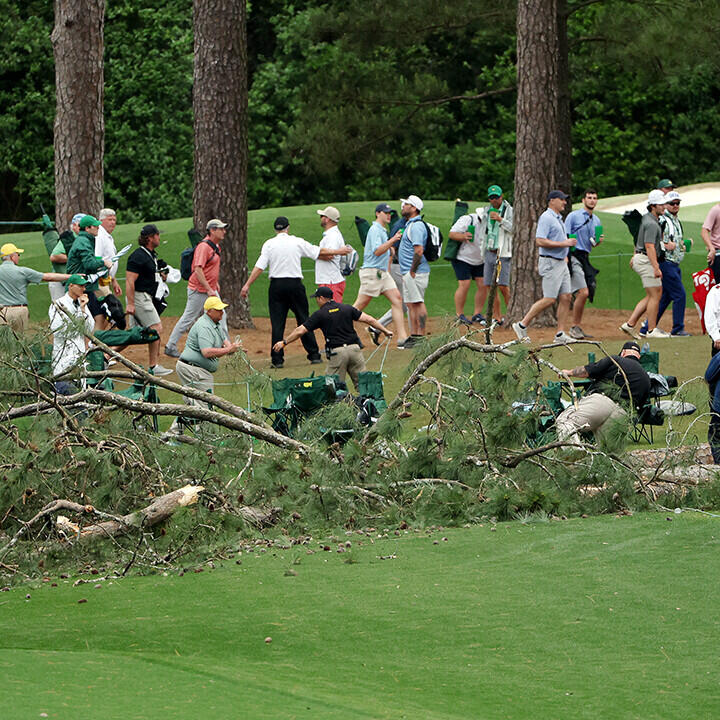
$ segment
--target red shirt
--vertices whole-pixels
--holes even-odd
[[[188,282],[188,287],[193,290],[205,293],[207,290],[199,281],[194,271],[196,267],[200,267],[204,274],[206,280],[212,290],[217,291],[218,287],[220,263],[220,257],[206,240],[209,236],[196,247],[193,258],[192,267],[193,273]],[[218,252],[220,248],[218,244]]]

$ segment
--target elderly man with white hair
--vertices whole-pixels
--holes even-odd
[[[105,208],[100,211],[98,218],[101,224],[98,230],[95,243],[95,255],[104,259],[114,258],[117,254],[116,246],[112,235],[117,223],[116,211],[109,208]],[[96,294],[99,297],[105,297],[112,292],[117,296],[122,295],[122,290],[116,278],[118,267],[118,261],[114,260],[107,277],[99,278]]]

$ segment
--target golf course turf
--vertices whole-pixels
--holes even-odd
[[[211,571],[101,581],[87,574],[88,583],[73,587],[74,578],[17,588],[0,595],[0,669],[4,718],[264,718],[712,718],[720,713],[717,658],[718,632],[720,518],[688,512],[660,514],[474,526],[463,529],[363,535],[338,533],[336,541],[244,553]],[[339,554],[336,547],[350,540],[352,547]]]

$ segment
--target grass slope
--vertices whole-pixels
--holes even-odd
[[[608,213],[599,213],[605,229],[606,241],[593,252],[593,262],[600,271],[595,307],[614,309],[632,308],[642,292],[637,276],[628,266],[632,245],[631,238],[619,215]],[[272,235],[272,221],[279,214],[285,215],[291,220],[291,231],[314,243],[320,242],[321,232],[315,206],[301,206],[250,211],[248,220],[249,260],[251,267],[257,259],[262,243]],[[427,297],[428,307],[432,315],[454,315],[453,294],[457,285],[451,265],[441,259],[432,265],[431,279]],[[172,265],[179,266],[180,252],[189,244],[186,233],[191,225],[190,219],[157,221],[164,234],[158,254]],[[684,277],[687,290],[692,292],[691,273],[707,265],[700,235],[700,226],[705,214],[695,217],[693,207],[681,211],[687,234],[696,240],[695,247],[683,264]],[[39,232],[2,235],[3,242],[14,242],[25,249],[23,264],[47,272],[50,268]],[[363,253],[353,221],[356,214],[372,220],[376,202],[338,203],[341,214],[340,227],[347,241]],[[446,238],[453,216],[454,203],[450,201],[427,201],[425,219],[438,225]],[[47,319],[48,292],[44,287],[31,286],[29,294],[31,317],[35,322]],[[253,286],[250,297],[253,314],[267,317],[267,275],[265,273]],[[185,301],[185,282],[172,287],[167,316],[177,316],[182,313]],[[118,226],[115,233],[117,247],[136,242],[140,224]],[[355,299],[359,283],[356,274],[349,279],[345,297],[351,302]],[[303,263],[307,287],[314,285],[313,263],[307,259]],[[371,313],[382,314],[387,302],[383,298],[370,306]],[[124,275],[125,263],[122,259],[120,275]],[[472,300],[470,296],[466,309],[471,310]],[[480,203],[469,202],[471,209]]]
[[[242,565],[181,577],[140,577],[73,587],[68,580],[53,588],[20,589],[1,595],[0,640],[4,719],[39,717],[172,718],[222,717],[273,718],[529,718],[711,718],[720,714],[717,662],[719,584],[709,581],[720,569],[717,519],[684,513],[668,522],[664,514],[529,524],[512,523],[446,532],[447,538],[412,534],[373,541],[353,535],[352,565],[334,551],[306,555],[304,548],[244,554]]]

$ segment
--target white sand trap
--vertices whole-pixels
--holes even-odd
[[[680,194],[683,207],[720,202],[720,183],[703,183],[694,185],[675,188]],[[646,212],[646,204],[647,194],[641,195],[623,196],[601,200],[598,203],[597,210],[618,214],[635,209],[642,213]]]

